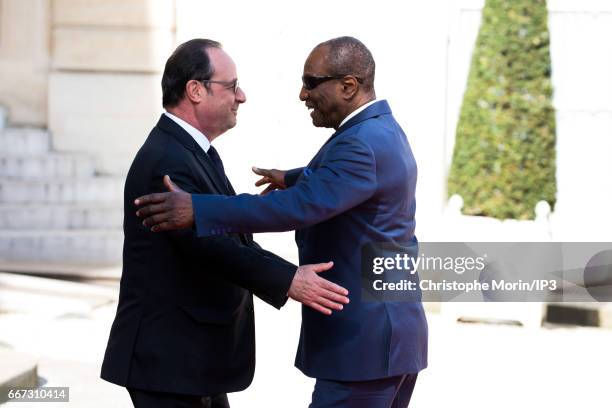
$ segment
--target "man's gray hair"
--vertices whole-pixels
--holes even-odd
[[[330,74],[335,75],[349,74],[357,77],[363,80],[362,85],[365,91],[369,91],[373,90],[375,73],[375,62],[371,53],[367,47],[360,41],[353,37],[347,36],[343,36],[326,41],[318,45],[316,48],[323,47],[328,47],[328,65],[331,71]]]

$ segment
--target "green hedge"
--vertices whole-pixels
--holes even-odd
[[[538,201],[545,200],[554,208],[556,191],[555,168],[555,116],[552,104],[551,66],[546,0],[487,0],[483,12],[483,18],[473,55],[470,72],[456,133],[456,141],[448,183],[449,196],[458,193],[464,198],[464,214],[489,216],[504,219],[508,218],[523,219],[534,218],[534,207]]]

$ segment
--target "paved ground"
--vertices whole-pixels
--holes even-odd
[[[443,309],[442,313],[429,313],[430,333],[430,367],[420,375],[411,406],[436,408],[448,406],[477,408],[482,407],[584,407],[595,408],[612,406],[612,392],[609,387],[612,368],[612,330],[589,328],[529,328],[476,324],[453,323]],[[2,408],[51,407],[115,408],[130,407],[129,398],[124,390],[98,379],[99,369],[116,303],[103,301],[104,295],[113,296],[106,289],[99,292],[87,286],[82,293],[95,293],[95,302],[85,297],[72,298],[69,290],[56,297],[46,294],[29,298],[27,304],[6,312],[9,290],[0,286],[0,296],[5,312],[0,312],[0,345],[39,358],[39,374],[47,386],[70,386],[71,403],[5,403]],[[229,396],[234,408],[261,407],[272,408],[307,407],[313,383],[292,366],[299,330],[299,307],[294,302],[280,312],[258,301],[256,306],[257,316],[258,366],[254,382],[249,390]],[[24,297],[12,290],[12,299]]]

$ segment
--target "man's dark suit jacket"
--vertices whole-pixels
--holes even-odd
[[[111,331],[102,367],[101,378],[119,385],[146,390],[208,396],[245,389],[252,381],[255,363],[253,293],[278,309],[283,305],[297,267],[258,246],[249,234],[218,235],[214,237],[198,238],[194,230],[165,233],[153,233],[143,226],[135,214],[134,200],[139,196],[156,191],[164,191],[162,180],[166,173],[184,190],[193,193],[235,194],[231,186],[215,168],[213,162],[190,135],[169,117],[163,115],[134,159],[126,180],[124,199],[124,232],[123,269],[117,313]]]

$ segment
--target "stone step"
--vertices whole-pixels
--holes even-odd
[[[41,129],[28,127],[21,128],[13,127],[0,129],[0,151],[4,154],[41,154],[49,151],[51,143],[49,132]]]
[[[3,364],[0,364],[0,391],[0,404],[8,400],[6,389],[17,389],[27,387],[36,387],[38,382],[37,367],[37,360],[30,356],[15,352],[9,349],[0,348],[0,360]]]
[[[94,285],[36,276],[29,276],[11,273],[0,272],[0,313],[33,313],[51,316],[60,316],[70,314],[91,314],[95,309],[111,303],[117,299],[118,292],[117,288]],[[4,339],[9,335],[5,332]]]
[[[85,230],[53,231],[25,230],[23,231],[0,231],[0,261],[42,261],[71,263],[72,262],[85,262],[95,264],[109,264],[121,262],[122,257],[123,233],[119,230]]]
[[[95,264],[79,262],[50,262],[12,261],[0,261],[0,271],[13,274],[22,276],[45,277],[55,279],[68,280],[85,283],[94,284],[98,286],[118,288],[122,270],[122,266],[120,263],[104,264]]]
[[[95,172],[95,163],[93,158],[84,155],[72,154],[48,153],[44,155],[13,155],[2,152],[0,155],[0,177],[7,177],[25,179],[59,177],[69,177],[80,178],[93,176]]]
[[[123,205],[123,186],[124,182],[123,178],[107,177],[77,178],[62,178],[42,180],[22,180],[4,177],[0,177],[0,202],[10,203],[109,203],[116,205]]]
[[[121,229],[123,220],[123,210],[120,206],[72,204],[0,204],[0,230],[22,230],[26,229],[37,230],[62,230],[85,229]]]

